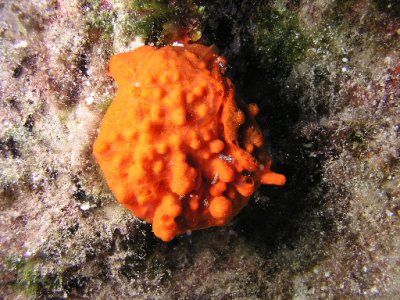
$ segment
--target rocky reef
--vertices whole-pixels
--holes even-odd
[[[23,0],[18,1],[0,1],[0,106],[0,299],[108,299],[112,298],[169,299],[292,299],[374,298],[391,299],[400,297],[400,140],[399,136],[400,94],[400,7],[397,0],[240,1],[232,0],[205,1],[129,0]],[[116,91],[116,85],[107,74],[109,56],[147,44],[162,46],[183,35],[205,45],[214,45],[230,64],[226,71],[245,101],[257,103],[260,109],[257,119],[268,143],[268,150],[274,159],[274,170],[285,175],[288,180],[284,187],[262,186],[250,200],[249,205],[225,227],[212,228],[180,236],[167,244],[153,237],[150,225],[138,220],[118,204],[104,182],[92,155],[92,147],[102,117]]]

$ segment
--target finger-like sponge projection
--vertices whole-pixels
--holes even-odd
[[[226,60],[215,53],[212,48],[197,44],[182,46],[169,46],[158,48],[143,46],[131,52],[114,55],[110,62],[110,74],[118,83],[117,95],[106,112],[93,148],[94,155],[110,188],[119,202],[136,216],[152,224],[155,235],[164,241],[170,241],[177,235],[187,231],[226,224],[245,206],[259,184],[284,185],[285,177],[270,170],[271,160],[265,151],[263,136],[253,117],[259,112],[256,104],[245,105],[236,97],[233,84],[224,74]]]

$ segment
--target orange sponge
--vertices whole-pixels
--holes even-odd
[[[263,137],[254,119],[259,110],[255,104],[245,105],[236,99],[233,83],[223,75],[226,61],[215,53],[212,48],[197,44],[181,47],[167,46],[159,49],[149,46],[143,46],[131,52],[114,55],[110,62],[110,74],[118,83],[118,92],[105,115],[93,151],[108,184],[118,201],[140,218],[152,223],[154,234],[164,241],[170,241],[177,235],[187,231],[226,224],[245,206],[259,184],[284,185],[285,177],[270,170],[271,161],[264,149]]]

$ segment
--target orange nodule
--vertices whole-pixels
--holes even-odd
[[[246,106],[235,95],[234,86],[224,74],[224,67],[220,62],[225,60],[217,55],[212,48],[197,44],[180,47],[170,46],[159,48],[144,46],[130,52],[114,55],[110,61],[110,74],[118,82],[118,92],[103,118],[98,136],[93,147],[93,153],[103,172],[105,179],[118,201],[138,217],[152,223],[154,234],[164,241],[170,241],[177,235],[186,231],[227,224],[245,206],[259,184],[284,185],[285,177],[270,170],[271,161],[264,149],[264,140],[254,118],[259,108],[253,104]]]
[[[230,200],[223,196],[212,198],[209,208],[210,213],[213,218],[218,219],[222,219],[229,218],[232,212],[232,204]]]

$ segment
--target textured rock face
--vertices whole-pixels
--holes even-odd
[[[189,0],[184,7],[162,5],[162,1],[22,1],[1,1],[0,44],[0,295],[4,299],[66,298],[108,299],[121,297],[161,299],[226,298],[258,299],[281,298],[309,299],[322,298],[399,298],[400,209],[399,204],[399,55],[398,49],[400,20],[396,0],[374,1],[285,1],[215,1],[212,5],[200,6]],[[154,238],[149,225],[138,220],[118,204],[102,180],[91,153],[96,133],[107,106],[115,95],[116,87],[107,75],[107,67],[111,54],[132,50],[141,42],[133,33],[139,27],[144,41],[161,44],[172,23],[201,31],[204,35],[199,42],[207,45],[216,44],[230,63],[227,72],[244,100],[257,103],[260,109],[257,120],[268,142],[276,170],[288,176],[288,183],[283,187],[262,186],[238,216],[227,226],[207,229],[180,236],[168,244]]]
[[[118,200],[138,217],[152,223],[155,235],[165,241],[171,241],[176,235],[192,230],[227,224],[246,204],[260,183],[283,185],[285,177],[270,171],[271,162],[265,152],[263,138],[254,118],[259,109],[254,103],[239,109],[236,103],[234,85],[223,75],[224,59],[215,54],[212,48],[197,44],[180,47],[167,46],[159,49],[148,46],[140,47],[134,51],[113,56],[110,63],[110,73],[118,82],[118,92],[103,119],[99,135],[94,145],[94,154],[103,171],[108,184]]]

